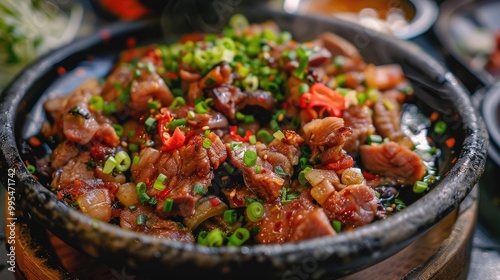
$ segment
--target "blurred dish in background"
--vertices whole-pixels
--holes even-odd
[[[60,1],[62,2],[43,0],[2,0],[0,3],[0,93],[3,88],[20,70],[37,57],[73,40],[75,37],[81,25],[83,17],[83,7],[79,2],[73,1]]]
[[[330,0],[285,0],[283,5],[286,12],[309,13],[325,16],[331,16],[365,26],[380,32],[386,33],[402,39],[410,39],[428,30],[437,18],[438,10],[437,6],[433,1],[421,0],[417,1],[403,0],[399,1],[389,0],[381,0],[377,1],[361,0],[338,1]]]
[[[475,1],[471,0],[448,0],[442,4],[440,14],[436,23],[435,32],[444,47],[449,53],[453,57],[483,79],[486,84],[490,84],[500,78],[500,21],[498,17],[500,14],[500,1],[490,0]]]

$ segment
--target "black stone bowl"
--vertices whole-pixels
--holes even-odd
[[[423,112],[428,115],[437,110],[448,124],[448,137],[454,137],[457,143],[450,149],[446,148],[444,138],[434,140],[444,153],[439,162],[439,173],[443,178],[433,189],[401,212],[389,218],[337,236],[279,245],[258,245],[254,246],[211,248],[159,239],[125,230],[113,225],[96,221],[58,200],[55,194],[39,183],[28,171],[23,158],[23,138],[28,137],[32,128],[39,129],[44,116],[38,112],[49,88],[56,86],[63,68],[69,73],[89,61],[114,61],[117,53],[133,41],[139,44],[170,41],[181,32],[194,27],[203,31],[215,31],[236,9],[219,11],[215,20],[200,13],[190,17],[174,9],[161,19],[116,25],[64,47],[38,60],[17,77],[0,98],[0,159],[2,182],[14,182],[17,202],[31,217],[70,245],[103,262],[117,266],[125,266],[143,275],[159,275],[170,278],[176,276],[199,276],[235,279],[239,278],[294,279],[333,278],[350,274],[375,264],[398,252],[420,237],[446,216],[455,210],[475,185],[483,171],[488,147],[488,138],[482,119],[472,107],[468,93],[450,72],[414,45],[342,22],[262,10],[242,10],[251,21],[259,22],[272,19],[299,40],[310,40],[323,31],[332,31],[352,42],[360,51],[367,62],[378,64],[399,63],[415,88],[415,100]],[[63,85],[60,90],[69,89]],[[7,177],[14,172],[13,178]]]

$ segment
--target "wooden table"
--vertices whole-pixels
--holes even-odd
[[[461,205],[459,209],[448,216],[439,224],[422,237],[400,252],[374,266],[352,275],[343,278],[344,280],[359,279],[466,279],[468,271],[472,237],[476,221],[478,199],[477,201],[477,186]],[[53,279],[142,279],[127,273],[125,269],[117,270],[100,263],[80,253],[43,228],[30,226],[30,222],[24,223],[18,222],[16,226],[16,249],[17,263],[16,278],[20,280]]]

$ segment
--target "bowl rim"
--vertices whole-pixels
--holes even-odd
[[[95,223],[90,217],[66,205],[57,199],[56,195],[36,181],[28,171],[20,155],[15,134],[16,109],[21,103],[24,96],[36,81],[50,70],[54,61],[61,61],[70,56],[76,51],[81,51],[104,40],[98,32],[61,48],[38,59],[19,74],[0,96],[0,122],[5,124],[0,129],[0,163],[6,168],[16,168],[17,185],[22,185],[24,190],[33,192],[38,201],[46,203],[45,207],[56,207],[67,221],[80,224],[104,236],[118,235],[123,238],[138,240],[144,245],[165,250],[172,250],[185,253],[193,260],[210,258],[227,263],[236,260],[227,255],[237,255],[243,260],[251,258],[278,258],[283,262],[292,262],[313,254],[319,258],[323,254],[349,257],[365,254],[367,258],[375,257],[380,253],[375,250],[382,248],[390,255],[396,252],[400,243],[408,244],[457,207],[475,185],[483,171],[486,158],[488,139],[483,121],[473,108],[468,93],[463,86],[449,71],[418,47],[399,39],[366,30],[364,32],[387,44],[392,44],[404,53],[415,56],[415,61],[421,65],[427,65],[426,69],[432,73],[441,84],[445,84],[454,90],[453,104],[462,118],[462,124],[466,134],[458,159],[443,179],[434,189],[401,212],[388,219],[369,224],[348,233],[341,233],[333,237],[324,237],[307,240],[296,243],[245,246],[236,248],[232,247],[209,248],[201,245],[182,243],[164,239],[159,239],[143,234],[133,232],[102,222]],[[113,34],[122,34],[157,24],[156,19],[105,27]],[[353,27],[345,22],[305,15],[292,15],[296,17],[332,24],[348,29]],[[40,205],[26,205],[39,219],[44,219]],[[387,243],[387,238],[396,224],[400,225],[394,243]],[[436,215],[427,215],[425,210],[430,204]],[[409,225],[417,220],[422,221],[418,230]],[[283,12],[269,11],[270,15],[277,13],[283,16],[292,16]],[[157,255],[140,257],[158,259]]]

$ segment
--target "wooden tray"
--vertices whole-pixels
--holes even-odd
[[[457,210],[453,212],[423,236],[395,255],[375,265],[355,274],[344,277],[343,280],[360,279],[466,279],[468,271],[471,248],[472,238],[476,222],[478,199],[477,201],[477,186]],[[91,279],[95,280],[108,279],[144,279],[128,273],[125,268],[118,269],[112,268],[82,254],[66,244],[51,233],[29,221],[16,223],[16,251],[17,261],[16,278],[20,280],[53,279]]]

